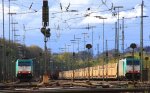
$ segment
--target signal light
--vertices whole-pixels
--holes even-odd
[[[49,21],[49,10],[48,1],[46,0],[43,1],[42,14],[42,20],[44,24],[44,26],[47,26]]]
[[[73,52],[73,56],[75,56],[75,52]]]
[[[41,32],[42,32],[44,36],[49,37],[50,37],[50,28],[47,29],[43,27],[41,28]]]
[[[87,44],[86,47],[87,48],[89,49],[93,47],[92,46],[91,44]]]
[[[108,52],[106,52],[106,56],[108,56]]]

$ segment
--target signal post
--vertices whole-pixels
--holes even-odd
[[[41,32],[44,36],[44,40],[45,46],[44,45],[45,50],[44,48],[45,53],[44,64],[44,68],[45,68],[43,76],[43,82],[41,83],[46,84],[50,83],[49,82],[49,80],[47,68],[47,43],[48,39],[50,36],[50,28],[47,28],[47,27],[49,24],[49,11],[48,0],[43,0],[42,15],[42,26],[44,27],[41,28]]]

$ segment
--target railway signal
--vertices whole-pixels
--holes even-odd
[[[90,66],[89,68],[90,64],[89,63],[90,51],[89,51],[92,47],[92,45],[91,44],[87,44],[86,47],[88,50],[88,54],[89,52],[88,57],[89,55],[88,60],[88,81],[90,81]]]
[[[49,11],[48,0],[43,0],[42,14],[42,19],[44,27],[47,26],[48,26],[49,20]]]
[[[43,0],[42,13],[42,23],[43,27],[41,28],[41,32],[42,32],[44,36],[45,48],[45,58],[44,62],[45,62],[44,66],[45,70],[45,74],[43,76],[43,83],[46,84],[50,81],[49,80],[47,70],[47,45],[46,44],[48,40],[47,39],[49,36],[50,38],[50,30],[48,27],[46,30],[46,28],[49,24],[49,11],[48,0]]]
[[[134,68],[135,70],[134,65],[134,60],[133,62],[134,58],[134,50],[137,46],[136,45],[135,43],[131,43],[130,48],[132,48],[133,49],[132,56],[133,56],[132,65],[133,73],[134,73]],[[134,74],[133,75],[132,73],[133,83],[134,81]]]
[[[47,29],[43,27],[41,29],[42,34],[46,37],[48,37],[46,38],[50,37],[51,33],[50,35],[50,28]]]
[[[146,69],[148,69],[148,64],[147,63],[149,59],[149,57],[145,57],[146,65]]]
[[[87,44],[86,47],[87,48],[89,49],[93,47],[92,46],[91,44]]]

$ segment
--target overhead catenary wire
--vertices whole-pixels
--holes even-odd
[[[34,10],[32,11],[37,12],[37,10],[32,8],[30,4],[30,6],[26,6],[22,4],[18,4],[13,2],[11,3],[19,6],[24,7],[30,10]]]
[[[76,24],[82,21],[81,20],[85,18],[85,15],[84,14],[86,14],[85,10],[83,11],[83,8],[82,11],[80,9],[75,9],[75,10],[78,10],[78,12],[75,12],[75,14],[73,14],[73,12],[66,12],[66,11],[61,12],[62,17],[60,19],[57,19],[60,16],[59,13],[54,14],[56,19],[54,19],[53,18],[51,19],[52,21],[54,20],[55,21],[57,22],[59,20],[61,26],[60,28],[62,28],[63,29],[64,28],[64,29],[69,29],[70,32],[75,29],[71,29],[74,26],[74,24]],[[104,11],[103,12],[99,12],[100,10],[97,11],[94,11],[95,8],[94,8],[95,6],[91,6],[91,5],[95,5],[98,6],[99,4],[95,4],[95,2],[92,2],[85,7],[89,7],[90,6],[91,9],[91,12],[93,12],[91,13],[92,14],[92,13],[98,13],[99,14],[100,13],[110,12],[111,13],[111,10],[108,9],[112,7],[110,7],[111,6],[111,2],[109,2],[107,0],[103,0],[105,2],[106,1],[106,4],[108,7],[105,6],[104,4],[103,7],[104,7]],[[32,2],[33,2],[33,6],[34,4],[41,4],[37,1],[36,0],[33,0],[33,1],[24,1],[20,4],[18,6],[24,7],[25,9],[28,9],[30,6]],[[22,3],[26,3],[27,2],[30,5],[26,7],[20,5],[22,5]],[[70,10],[70,7],[72,7],[72,6],[80,5],[80,4],[72,4],[72,3],[70,3],[70,7],[69,7]],[[63,3],[63,7],[65,9],[65,8],[68,5],[68,3]],[[61,2],[58,0],[55,1],[55,3],[59,4]],[[54,10],[50,10],[50,12],[52,14],[52,13],[55,13],[55,11]],[[25,12],[21,13],[20,14],[28,14],[28,11],[27,12],[25,11]],[[54,24],[53,22],[51,24],[52,29],[55,26],[53,25]],[[67,17],[66,18],[63,18],[63,16],[67,15]],[[125,9],[125,11],[130,11],[130,9],[128,10],[128,9]],[[77,14],[78,13],[79,15],[76,16],[75,14]],[[130,25],[128,25],[129,28],[131,27]],[[105,9],[109,11],[105,11]],[[148,25],[146,23],[143,24]],[[132,26],[132,28],[134,28],[134,26]],[[84,4],[81,4],[81,5],[84,5]],[[38,12],[41,12],[41,11],[38,11]],[[86,10],[87,8],[85,8]],[[122,11],[124,11],[123,9]],[[80,14],[82,12],[82,14]],[[83,13],[84,11],[85,13]],[[71,14],[73,14],[73,16]],[[51,0],[54,1],[54,0]],[[30,7],[33,8],[33,7]],[[29,13],[31,13],[29,12]],[[81,15],[81,17],[80,16]],[[61,19],[63,19],[61,20]],[[139,25],[137,24],[137,25]],[[26,6],[26,5],[25,5]],[[132,9],[131,9],[132,10]],[[134,9],[133,9],[134,10]],[[56,11],[57,12],[57,11]],[[58,12],[59,12],[59,11]],[[121,12],[121,11],[120,11]],[[33,12],[34,13],[34,12]],[[19,14],[19,13],[18,13]],[[97,27],[98,28],[98,27]],[[69,29],[70,28],[70,29]],[[68,31],[68,30],[67,31]]]

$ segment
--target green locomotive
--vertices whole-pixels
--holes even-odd
[[[16,64],[16,77],[20,80],[31,80],[33,76],[33,60],[31,59],[17,59]]]

